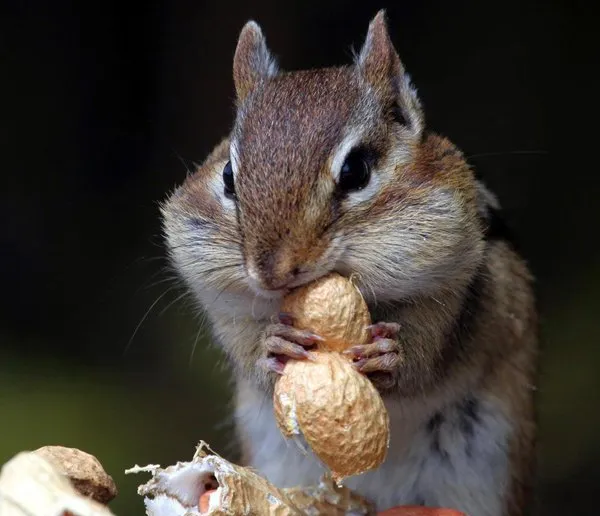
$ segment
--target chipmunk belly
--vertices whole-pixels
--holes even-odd
[[[429,417],[424,417],[428,404],[427,400],[411,404],[387,400],[386,404],[390,413],[391,439],[386,461],[376,470],[346,480],[344,484],[376,503],[379,511],[399,505],[421,505],[459,509],[471,516],[502,516],[504,512],[504,494],[509,478],[508,448],[507,441],[510,434],[510,425],[502,417],[499,409],[489,403],[479,402],[476,427],[468,428],[459,407],[452,406]],[[309,451],[306,455],[295,442],[283,438],[274,419],[271,399],[255,391],[251,393],[245,385],[245,391],[236,408],[236,420],[245,438],[246,456],[248,463],[278,487],[291,487],[301,485],[316,485],[326,470]]]

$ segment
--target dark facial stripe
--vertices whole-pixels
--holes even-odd
[[[394,102],[392,109],[392,113],[393,119],[394,122],[400,125],[408,127],[409,125],[407,118],[406,118],[402,109],[397,103],[398,102]]]

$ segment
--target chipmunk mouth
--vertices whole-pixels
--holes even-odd
[[[292,290],[302,286],[327,274],[332,271],[328,270],[311,271],[303,272],[299,274],[291,280],[283,285],[272,288],[265,288],[264,284],[256,277],[250,274],[247,277],[247,282],[251,290],[257,295],[263,298],[271,300],[281,299]]]
[[[258,285],[256,285],[254,281],[250,280],[248,283],[251,289],[257,296],[270,300],[275,300],[282,299],[291,289],[286,288],[274,289],[265,289]]]
[[[319,279],[336,269],[338,259],[343,249],[340,245],[339,238],[334,238],[331,243],[315,263],[309,264],[304,262],[279,260],[277,253],[266,254],[267,259],[246,261],[247,282],[252,291],[260,297],[268,299],[281,299],[292,290]]]

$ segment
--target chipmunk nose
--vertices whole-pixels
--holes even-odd
[[[302,269],[297,265],[289,254],[281,251],[263,252],[259,258],[247,267],[249,277],[254,284],[264,290],[280,290],[285,288],[297,278]]]

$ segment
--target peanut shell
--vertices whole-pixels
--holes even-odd
[[[107,474],[96,457],[78,449],[59,446],[44,446],[33,452],[49,461],[64,475],[69,479],[74,488],[83,495],[91,498],[103,504],[109,503],[117,494],[117,489],[112,477]]]
[[[347,279],[335,273],[326,276],[293,291],[284,299],[281,310],[292,315],[295,327],[313,332],[325,339],[313,353],[314,361],[289,361],[275,386],[274,409],[278,425],[285,438],[302,435],[317,457],[331,470],[333,478],[337,481],[378,467],[386,457],[389,440],[389,417],[380,395],[369,379],[354,369],[349,358],[339,353],[353,345],[366,344],[369,340],[367,327],[371,323],[368,308],[358,289]]]
[[[289,361],[284,373],[275,386],[274,405],[276,419],[285,436],[301,433],[315,454],[331,471],[333,478],[337,481],[378,467],[386,457],[389,440],[389,420],[387,411],[378,392],[369,379],[355,370],[348,359],[337,353],[314,352],[316,361]],[[288,403],[280,403],[283,398]]]
[[[312,331],[326,340],[318,347],[332,351],[343,351],[351,345],[358,345],[367,343],[369,338],[367,327],[371,324],[368,308],[359,290],[347,279],[336,273],[331,273],[321,278],[294,290],[285,297],[282,303],[281,311],[289,313],[294,317],[294,326],[300,329]]]

